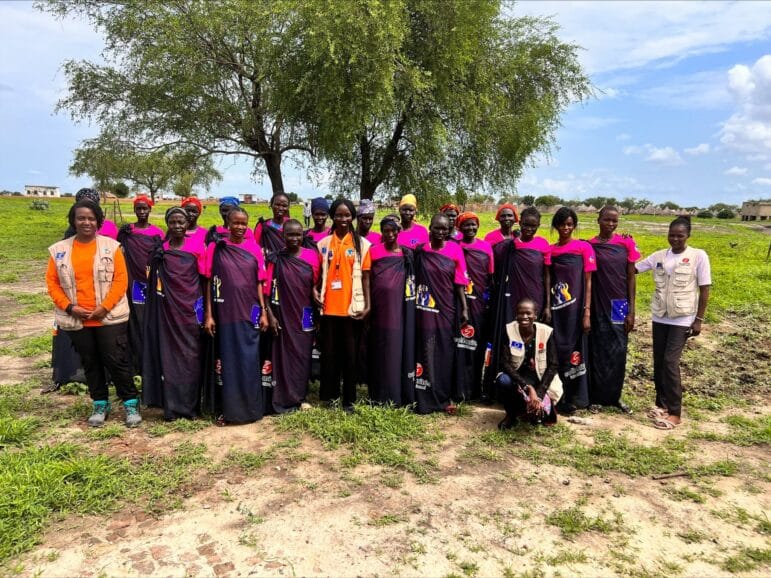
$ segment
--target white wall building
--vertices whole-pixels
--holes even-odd
[[[27,196],[56,197],[61,197],[61,192],[59,187],[54,186],[32,185],[25,185],[24,195]]]

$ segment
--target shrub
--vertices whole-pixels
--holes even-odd
[[[713,213],[707,210],[701,210],[703,211],[699,211],[696,215],[697,218],[709,219],[713,218]]]
[[[729,209],[726,208],[719,211],[716,216],[720,219],[730,219],[735,217],[735,215],[733,211]]]

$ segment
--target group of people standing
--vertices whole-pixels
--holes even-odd
[[[670,227],[670,248],[634,265],[641,257],[632,238],[615,234],[620,211],[606,206],[599,213],[599,234],[586,242],[573,237],[579,218],[570,208],[560,208],[551,221],[559,237],[554,245],[537,236],[541,215],[531,206],[518,215],[516,206],[504,203],[495,215],[500,227],[479,240],[479,217],[449,204],[432,217],[428,228],[416,222],[417,200],[413,194],[402,197],[397,213],[386,215],[374,231],[375,205],[370,201],[314,199],[304,211],[308,228],[290,217],[290,197],[280,192],[269,201],[273,217],[259,220],[252,230],[247,213],[232,196],[221,199],[219,210],[224,224],[206,229],[197,224],[203,206],[194,196],[165,211],[166,233],[148,222],[153,201],[142,195],[133,200],[137,222],[119,228],[105,220],[95,191],[83,189],[70,211],[68,237],[51,246],[47,278],[61,340],[69,339],[80,356],[94,406],[89,424],[101,426],[110,410],[107,392],[108,376],[126,408],[126,425],[139,425],[139,396],[131,376],[142,375],[142,403],[163,408],[166,420],[210,414],[223,423],[252,423],[267,414],[294,411],[305,403],[316,354],[320,359],[320,400],[336,400],[349,412],[357,399],[357,384],[366,384],[372,402],[414,406],[416,412],[452,411],[460,401],[500,401],[507,412],[499,427],[507,430],[521,417],[533,423],[554,424],[558,415],[597,404],[628,409],[621,399],[628,334],[635,325],[635,272],[654,269],[654,356],[657,397],[651,416],[656,427],[668,429],[680,423],[679,355],[688,335],[698,334],[709,294],[709,263],[703,251],[687,248],[690,221],[676,219]],[[54,356],[54,375],[63,371],[67,355]]]

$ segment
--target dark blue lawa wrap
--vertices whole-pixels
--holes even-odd
[[[304,400],[307,394],[310,375],[317,313],[313,298],[314,276],[312,265],[302,259],[289,255],[284,248],[267,257],[274,265],[270,301],[271,309],[278,320],[281,329],[277,336],[272,337],[270,360],[263,361],[263,382],[269,374],[272,382],[266,385],[272,388],[272,410],[281,413],[297,408]]]
[[[455,262],[450,257],[437,253],[424,251],[421,246],[415,252],[416,290],[416,352],[415,391],[418,413],[426,413],[444,411],[451,402],[454,386],[455,356],[455,337],[458,330],[456,297],[454,284],[455,272]]]
[[[205,398],[215,414],[230,423],[246,423],[261,419],[265,412],[261,378],[259,317],[260,319],[258,264],[255,256],[241,248],[219,241],[215,246],[212,264],[211,289],[213,313],[216,324],[216,337],[214,345],[214,362]]]
[[[559,360],[559,373],[563,384],[564,392],[562,402],[567,405],[571,404],[579,408],[586,408],[589,404],[588,375],[587,365],[588,341],[582,326],[585,290],[583,257],[579,254],[566,253],[552,257],[551,281],[552,285],[551,294],[553,334]]]
[[[455,338],[456,344],[456,390],[452,397],[459,401],[467,401],[479,399],[481,392],[482,365],[489,336],[489,324],[488,319],[491,284],[490,265],[490,257],[486,252],[462,245],[470,282],[466,289],[466,296],[468,312],[468,324],[461,328]]]
[[[597,268],[592,277],[592,330],[589,337],[590,349],[590,399],[592,404],[615,405],[620,401],[624,381],[627,352],[627,336],[624,330],[624,322],[629,310],[627,269],[628,259],[627,249],[622,245],[606,243],[597,243],[593,245],[596,256]]]
[[[278,229],[272,226],[269,222],[260,216],[258,223],[261,224],[261,234],[260,245],[262,248],[266,257],[271,254],[278,252],[285,247],[285,241],[283,235],[283,229]]]
[[[204,351],[202,326],[203,320],[203,294],[197,256],[186,251],[157,249],[151,258],[145,317],[142,383],[143,404],[163,407],[165,419],[194,418],[199,414],[202,383]]]
[[[127,298],[129,303],[130,313],[128,331],[132,357],[134,375],[141,375],[144,331],[145,322],[144,317],[147,297],[148,275],[151,255],[161,246],[162,240],[157,236],[144,235],[132,232],[130,226],[126,225],[119,230],[118,239],[122,246],[127,268],[128,278]]]
[[[372,262],[370,274],[371,307],[368,348],[369,356],[369,395],[372,400],[382,403],[392,403],[397,406],[411,405],[415,400],[415,315],[416,289],[414,273],[414,253],[408,249],[402,249],[403,254],[383,257]]]

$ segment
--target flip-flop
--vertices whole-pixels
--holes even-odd
[[[653,420],[653,427],[657,429],[664,430],[672,430],[676,428],[679,424],[675,423],[663,418]]]
[[[667,410],[659,407],[652,407],[647,413],[648,417],[654,420],[662,418],[667,416],[668,414]]]

